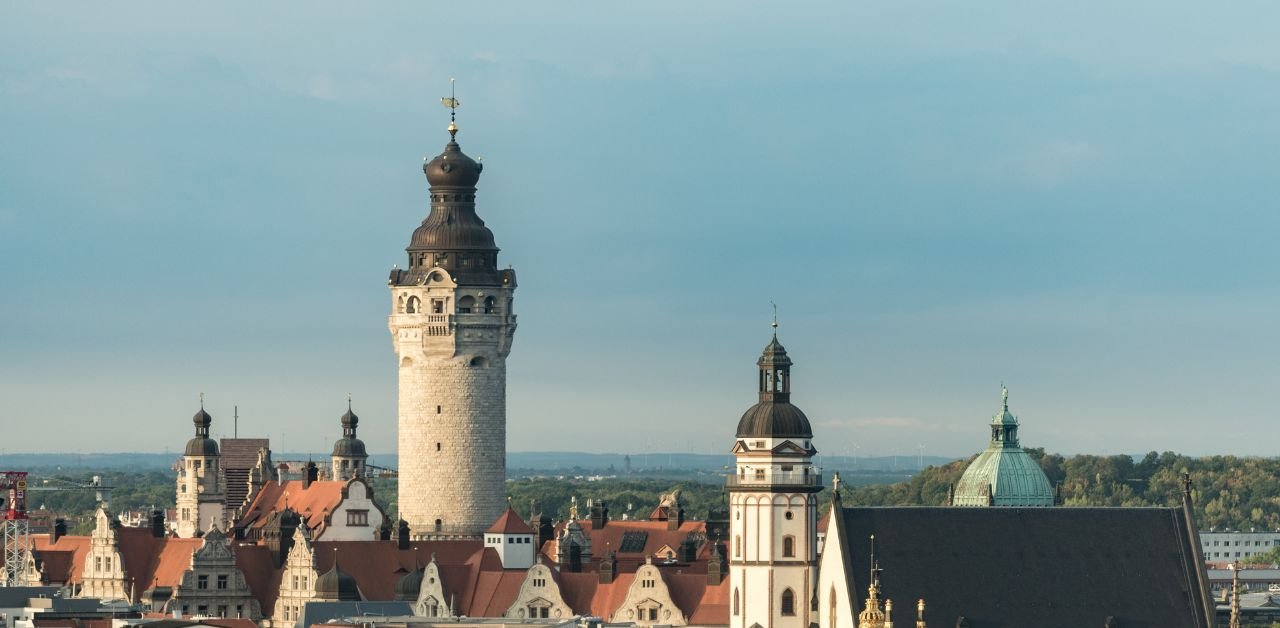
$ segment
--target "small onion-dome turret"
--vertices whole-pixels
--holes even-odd
[[[327,572],[319,576],[315,582],[316,599],[330,601],[360,601],[361,598],[355,578],[340,570],[335,559],[334,566]]]
[[[348,411],[340,418],[343,429],[343,437],[335,442],[332,455],[344,457],[367,457],[365,444],[356,435],[359,420],[352,410],[349,402]]]
[[[201,403],[201,408],[193,417],[193,422],[195,426],[195,437],[188,441],[185,450],[185,456],[219,456],[218,443],[209,437],[209,429],[213,418],[204,409]]]
[[[790,368],[793,364],[784,348],[777,339],[775,322],[775,335],[765,348],[757,364],[759,368],[759,402],[747,410],[739,421],[736,438],[791,438],[812,439],[812,429],[809,421],[801,410],[790,403]]]
[[[409,572],[400,577],[395,584],[395,601],[417,601],[424,576],[424,569],[420,568],[415,568],[415,570]]]

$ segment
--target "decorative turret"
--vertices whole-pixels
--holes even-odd
[[[422,166],[429,184],[430,212],[409,238],[407,269],[393,268],[388,279],[392,302],[388,325],[397,354],[399,390],[398,433],[400,510],[412,529],[414,538],[481,537],[488,525],[502,513],[505,477],[506,431],[505,364],[517,326],[512,304],[516,281],[515,271],[498,267],[498,250],[492,232],[476,212],[476,188],[483,164],[463,153],[457,139],[456,117],[451,112],[450,137],[444,151]],[[459,101],[451,96],[441,101],[455,111]]]
[[[790,402],[792,362],[777,337],[777,323],[775,315],[772,338],[758,361],[758,401],[739,420],[734,447],[735,471],[725,480],[729,498],[729,574],[734,599],[742,599],[742,612],[730,613],[730,628],[747,628],[755,624],[777,628],[806,628],[817,619],[810,603],[816,569],[816,495],[821,489],[821,479],[813,467],[812,429],[806,416]]]
[[[1009,506],[1024,507],[1053,506],[1055,502],[1054,490],[1042,469],[1020,446],[1018,433],[1019,421],[1008,409],[1008,389],[1002,386],[1002,409],[994,415],[990,427],[990,440],[986,449],[968,466],[951,496],[951,506]]]
[[[225,507],[226,501],[225,478],[221,469],[219,448],[217,442],[209,436],[212,417],[203,407],[203,393],[200,397],[200,409],[192,418],[195,429],[194,437],[188,441],[182,459],[177,465],[176,507],[178,516],[177,535],[184,538],[197,537],[212,525],[225,528]]]
[[[808,419],[800,409],[790,403],[790,369],[793,363],[777,337],[777,324],[775,319],[773,336],[757,362],[759,402],[744,413],[737,428],[737,438],[783,438],[812,439],[812,430]]]
[[[340,481],[345,481],[355,477],[360,477],[364,475],[366,462],[368,457],[365,445],[357,436],[358,416],[352,411],[350,395],[348,398],[348,410],[340,419],[344,435],[335,443],[331,457],[331,478]]]

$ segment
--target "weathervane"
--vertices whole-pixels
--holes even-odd
[[[448,130],[452,137],[456,137],[458,128],[456,124],[456,109],[460,106],[460,102],[456,97],[456,79],[451,78],[451,95],[448,97],[441,97],[441,103],[451,110],[450,117],[451,121]]]
[[[771,305],[773,310],[773,315],[771,325],[773,331],[773,335],[776,340],[778,324],[777,317],[777,306],[775,302],[771,301]]]

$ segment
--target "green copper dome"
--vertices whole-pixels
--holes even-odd
[[[990,444],[966,469],[952,497],[952,506],[986,506],[1045,507],[1054,505],[1054,492],[1043,470],[1020,446],[1017,431],[1019,423],[1008,407],[1008,390],[1002,388],[1003,410],[992,417]]]

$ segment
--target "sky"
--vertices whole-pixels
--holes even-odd
[[[508,450],[727,453],[740,414],[755,401],[755,360],[769,339],[770,302],[778,303],[779,337],[793,357],[793,401],[807,413],[825,455],[968,455],[981,449],[1004,382],[1026,445],[1064,453],[1175,452],[1275,456],[1280,374],[1280,287],[1276,171],[1280,163],[1280,6],[1273,2],[733,2],[425,3],[6,3],[0,17],[0,395],[4,400],[3,449],[12,452],[181,451],[203,392],[215,436],[231,436],[237,407],[240,436],[269,436],[276,451],[326,451],[338,436],[349,393],[371,452],[395,451],[396,363],[385,321],[391,304],[385,278],[429,208],[421,161],[444,148],[449,112],[438,103],[456,77],[461,147],[485,163],[477,207],[519,278],[515,307],[520,323],[508,365]]]

